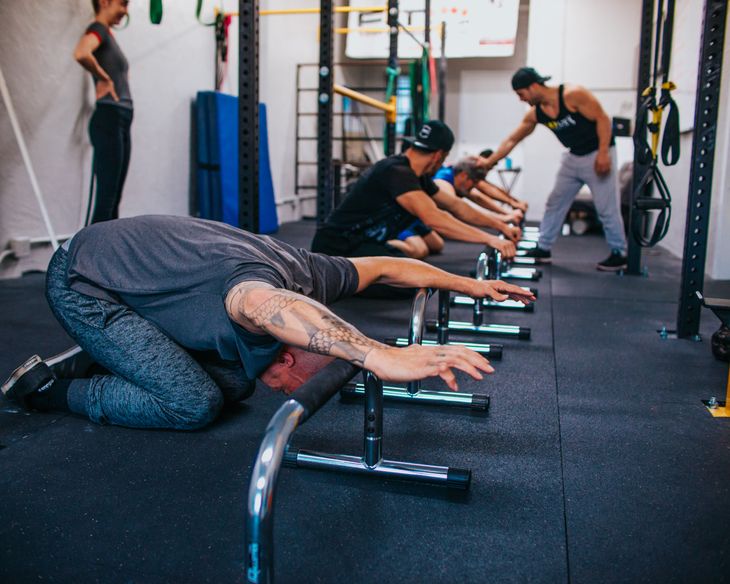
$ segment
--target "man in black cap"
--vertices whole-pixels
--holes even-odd
[[[467,223],[451,213],[439,208],[439,188],[431,178],[442,165],[454,143],[454,135],[448,126],[436,119],[424,124],[403,154],[391,156],[378,162],[364,173],[352,187],[344,200],[318,229],[312,243],[312,251],[346,257],[379,256],[406,256],[403,242],[397,239],[398,234],[419,219],[424,225],[423,232],[417,235],[427,235],[433,228],[446,238],[492,246],[500,250],[505,257],[514,257],[516,248],[511,241],[501,239]]]
[[[611,250],[609,257],[597,264],[597,269],[604,271],[617,271],[626,267],[626,238],[618,198],[616,163],[611,121],[594,95],[583,87],[571,85],[548,86],[544,83],[551,78],[542,76],[533,68],[523,67],[512,76],[512,86],[520,100],[531,106],[521,123],[491,156],[482,159],[482,164],[489,169],[510,153],[517,144],[534,131],[538,123],[549,128],[569,151],[564,154],[555,184],[549,196],[540,228],[539,246],[528,254],[545,262],[551,262],[551,248],[559,234],[566,215],[580,188],[585,184],[590,188],[598,215],[602,223],[606,240]]]

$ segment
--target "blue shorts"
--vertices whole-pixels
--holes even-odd
[[[411,224],[404,230],[398,234],[397,239],[401,240],[405,240],[409,237],[416,236],[423,236],[427,235],[432,232],[432,229],[424,224],[421,220],[417,220]]]

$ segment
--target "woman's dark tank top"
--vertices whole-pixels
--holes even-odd
[[[579,156],[589,154],[597,150],[599,145],[595,122],[589,120],[579,113],[569,111],[564,102],[563,95],[564,87],[561,83],[558,90],[559,100],[559,112],[557,118],[552,118],[545,114],[539,105],[536,108],[537,121],[553,131],[556,136],[564,146],[568,147],[571,153]],[[615,144],[612,136],[611,145]]]

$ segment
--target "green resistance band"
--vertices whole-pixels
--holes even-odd
[[[161,22],[163,14],[162,0],[150,0],[150,19],[152,24],[159,25]]]

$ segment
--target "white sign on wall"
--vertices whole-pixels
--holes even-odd
[[[434,56],[441,56],[440,24],[445,23],[446,31],[445,53],[448,58],[492,57],[508,57],[514,55],[519,11],[519,0],[431,0],[431,43]],[[386,12],[366,13],[349,13],[346,52],[348,58],[373,59],[383,59],[389,56],[389,37]],[[410,34],[423,43],[425,19],[424,0],[400,0],[399,5],[399,23],[410,31],[400,30],[398,41],[398,58],[419,58],[423,50]],[[374,5],[373,0],[350,0],[350,6],[365,7]]]

